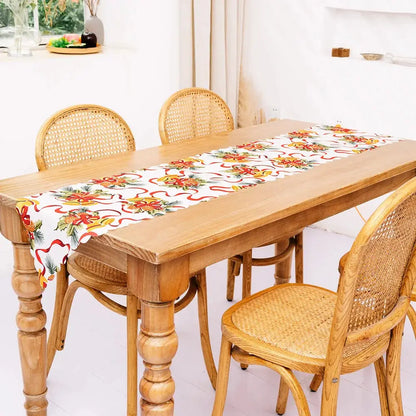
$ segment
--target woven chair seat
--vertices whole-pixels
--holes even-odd
[[[114,268],[94,260],[84,255],[77,253],[75,253],[69,257],[67,265],[68,271],[75,279],[88,286],[100,291],[115,294],[127,295],[127,274]]]
[[[254,296],[247,302],[242,302],[240,306],[231,308],[224,316],[224,320],[230,312],[231,320],[236,329],[248,336],[252,339],[254,348],[258,348],[259,344],[264,343],[269,353],[275,351],[276,357],[268,356],[269,361],[286,366],[290,361],[290,368],[313,372],[320,367],[324,367],[337,295],[336,293],[322,288],[310,285],[286,284],[273,287],[261,292],[261,296]],[[379,345],[383,344],[388,340],[388,336],[349,345],[344,350],[344,360],[362,353],[369,347],[376,343]],[[250,352],[250,346],[245,345],[245,351]],[[312,309],[311,305],[316,305]],[[343,370],[348,372],[347,368]]]

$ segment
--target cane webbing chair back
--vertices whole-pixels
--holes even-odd
[[[407,291],[406,296],[411,297],[412,286],[403,288],[403,282],[406,276],[406,272],[414,253],[416,238],[416,204],[415,181],[413,180],[396,192],[394,197],[387,199],[372,216],[365,225],[356,239],[349,253],[340,283],[345,280],[353,278],[355,282],[352,299],[351,312],[348,325],[348,331],[355,331],[364,330],[387,316],[397,304],[403,290]],[[343,301],[341,296],[339,302]]]
[[[36,160],[39,170],[46,169],[88,160],[106,157],[119,153],[135,150],[135,144],[133,135],[129,127],[122,117],[110,109],[96,105],[85,104],[68,107],[56,113],[45,122],[37,136],[36,147]]]
[[[221,132],[233,130],[234,126],[233,117],[229,108],[222,98],[213,92],[202,88],[187,88],[179,91],[173,94],[165,103],[160,111],[159,120],[159,132],[163,144],[181,141]]]

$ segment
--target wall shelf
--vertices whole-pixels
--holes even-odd
[[[369,12],[382,13],[405,14],[416,14],[416,5],[414,0],[396,0],[393,2],[389,0],[326,0],[325,4],[326,8],[352,11]]]

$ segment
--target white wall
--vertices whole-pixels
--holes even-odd
[[[359,52],[390,52],[396,55],[416,57],[416,15],[397,13],[373,13],[358,11],[346,11],[325,7],[330,2],[322,0],[278,1],[270,0],[247,0],[244,65],[245,75],[251,80],[260,97],[261,106],[266,110],[266,118],[274,117],[300,119],[318,123],[331,123],[342,122],[345,126],[375,132],[416,139],[414,124],[416,117],[416,67],[406,67],[384,62],[369,62],[362,59]],[[319,225],[339,232],[354,236],[363,223],[355,211],[351,211],[323,222]],[[331,58],[331,47],[351,47],[351,58]],[[380,201],[360,208],[367,218]],[[349,4],[343,0],[334,0],[330,3]],[[356,4],[365,4],[371,0],[362,0]]]
[[[105,30],[105,47],[104,52],[96,55],[75,56],[53,55],[45,51],[39,52],[28,58],[12,58],[0,53],[0,138],[3,146],[0,155],[0,178],[32,172],[36,170],[34,155],[35,137],[42,123],[53,113],[67,106],[82,103],[97,103],[113,109],[125,118],[133,131],[138,149],[160,144],[157,123],[159,110],[164,101],[171,93],[179,88],[178,51],[178,0],[145,1],[141,0],[105,0],[100,3],[98,14],[103,21]]]

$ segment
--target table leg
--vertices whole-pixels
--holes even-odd
[[[288,283],[290,279],[291,275],[291,270],[292,254],[284,260],[276,264],[275,269],[275,284],[281,284]],[[289,238],[284,240],[278,241],[275,245],[275,255],[279,255],[288,249],[290,242]]]
[[[12,277],[13,288],[19,299],[19,311],[16,318],[18,329],[18,338],[24,389],[26,414],[32,416],[46,416],[48,403],[46,398],[47,356],[47,338],[45,326],[46,320],[46,315],[42,307],[41,299],[43,290],[40,285],[38,275],[34,268],[33,258],[30,253],[29,245],[14,243],[14,271]]]
[[[172,416],[174,411],[173,397],[175,386],[170,370],[170,364],[177,350],[178,342],[177,336],[174,327],[174,302],[157,303],[142,300],[141,305],[141,329],[138,338],[138,349],[140,354],[144,361],[145,370],[141,380],[139,388],[142,398],[140,403],[142,416]]]

